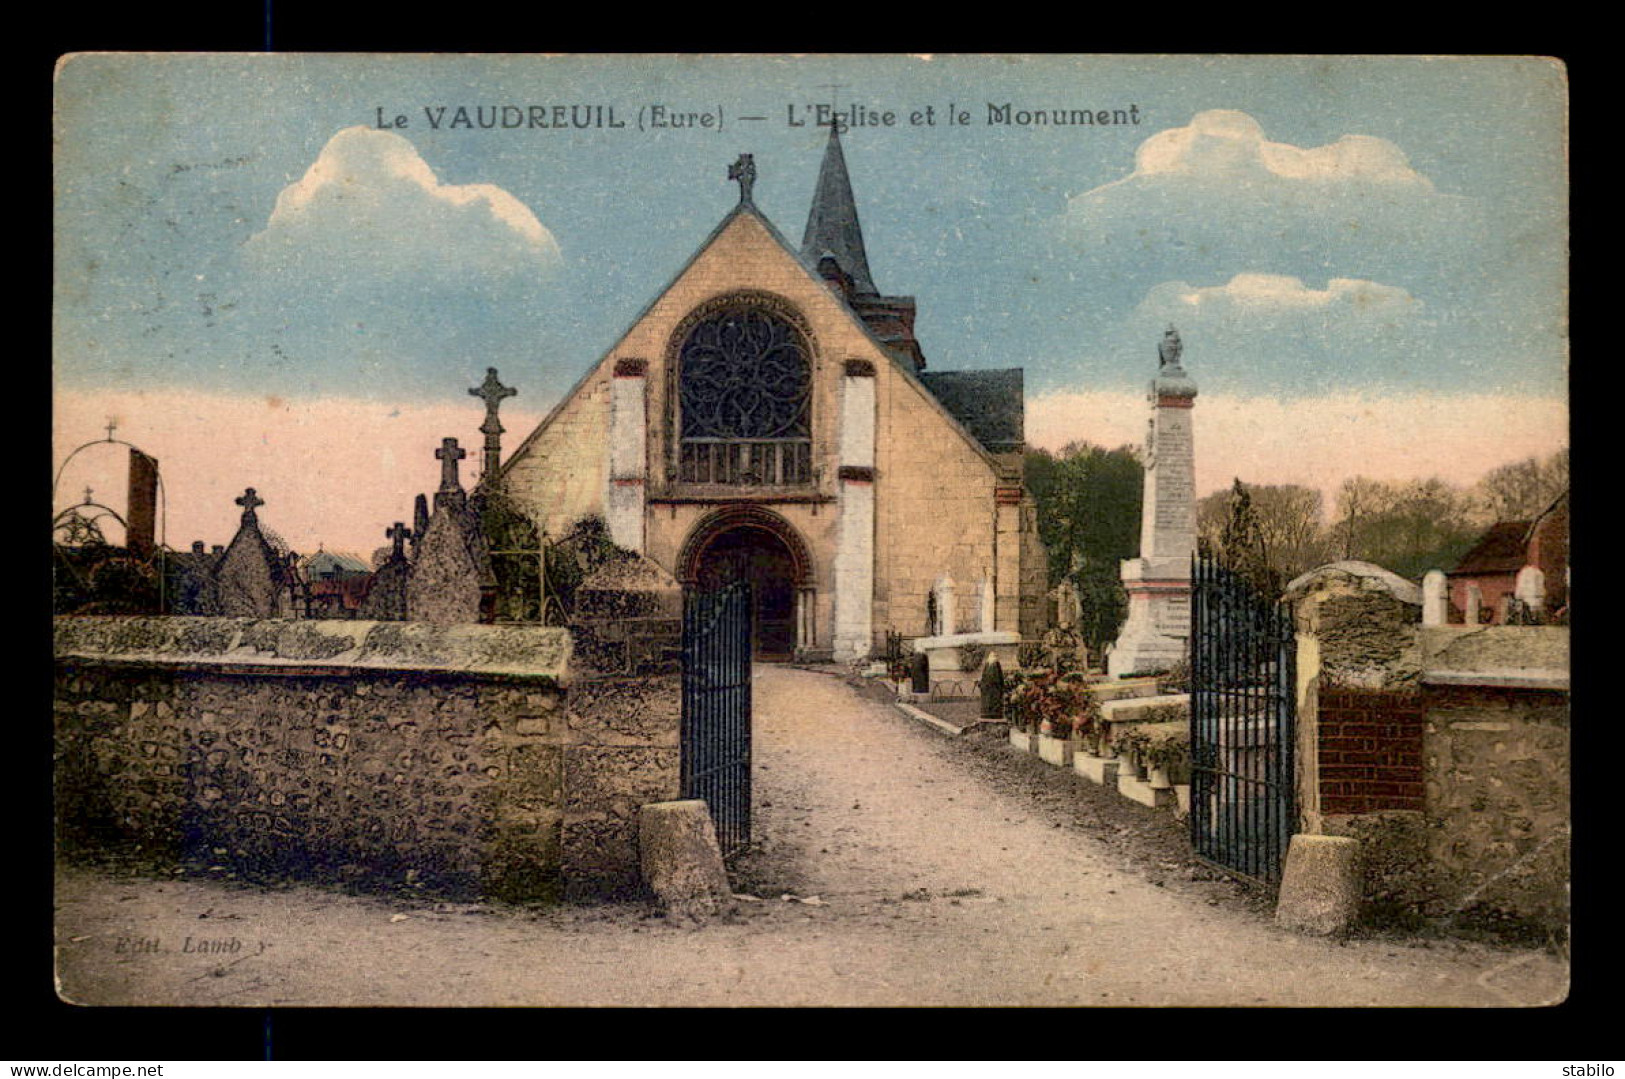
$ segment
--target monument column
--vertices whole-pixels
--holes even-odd
[[[1120,572],[1129,601],[1128,616],[1108,660],[1108,673],[1116,678],[1144,670],[1166,669],[1187,658],[1190,629],[1190,566],[1197,542],[1194,476],[1193,407],[1198,388],[1181,367],[1182,343],[1171,325],[1159,346],[1159,371],[1150,388],[1151,426],[1147,440],[1139,558],[1123,561]]]

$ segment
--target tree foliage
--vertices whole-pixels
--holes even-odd
[[[1323,496],[1316,489],[1295,485],[1249,485],[1236,478],[1230,490],[1215,492],[1198,501],[1198,542],[1265,590],[1276,590],[1305,571],[1330,561],[1351,559],[1371,562],[1416,581],[1430,569],[1451,569],[1490,526],[1499,521],[1532,520],[1569,486],[1569,456],[1565,449],[1544,459],[1533,457],[1496,468],[1468,488],[1437,478],[1393,482],[1359,475],[1345,480],[1336,492],[1334,517],[1327,522]]]
[[[1054,454],[1041,449],[1027,451],[1025,481],[1036,502],[1039,533],[1048,554],[1051,587],[1069,578],[1078,590],[1082,608],[1081,636],[1095,652],[1114,639],[1126,614],[1126,598],[1120,585],[1120,562],[1138,554],[1144,470],[1133,447],[1125,446],[1110,450],[1085,442],[1076,442]]]
[[[1246,485],[1237,477],[1231,489],[1204,497],[1197,506],[1198,541],[1206,548],[1268,592],[1275,592],[1296,576],[1327,561],[1327,543],[1322,494],[1316,489],[1298,485]]]
[[[1355,476],[1344,482],[1338,494],[1338,518],[1332,527],[1331,548],[1339,558],[1372,562],[1407,578],[1418,579],[1429,569],[1452,567],[1480,536],[1486,524],[1475,511],[1472,495],[1439,478],[1394,483]]]

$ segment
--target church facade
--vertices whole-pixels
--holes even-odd
[[[617,545],[637,551],[685,585],[707,588],[744,576],[754,585],[757,657],[858,659],[876,653],[889,631],[912,637],[931,635],[932,587],[945,578],[955,582],[957,627],[1040,635],[1047,573],[1032,500],[1022,483],[1023,407],[1021,370],[930,373],[913,333],[914,300],[882,295],[871,278],[842,147],[832,128],[802,244],[793,247],[752,204],[753,162],[743,155],[729,173],[740,185],[740,200],[668,286],[501,466],[507,495],[553,536],[588,514],[603,517]]]

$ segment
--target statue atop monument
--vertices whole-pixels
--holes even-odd
[[[1165,369],[1169,367],[1179,368],[1182,351],[1182,342],[1176,328],[1170,324],[1159,343],[1158,349],[1160,361],[1160,369]]]

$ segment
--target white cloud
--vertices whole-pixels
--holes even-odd
[[[1260,273],[1236,274],[1225,286],[1193,287],[1181,281],[1156,286],[1142,303],[1141,310],[1154,311],[1188,309],[1199,311],[1321,311],[1344,310],[1359,316],[1390,317],[1412,314],[1422,305],[1403,288],[1360,279],[1331,278],[1323,291],[1310,288],[1300,279],[1292,276]]]
[[[1262,175],[1310,184],[1363,184],[1405,187],[1431,192],[1434,185],[1412,169],[1402,149],[1382,138],[1349,134],[1328,145],[1308,149],[1266,140],[1261,124],[1248,114],[1234,110],[1211,110],[1198,113],[1187,126],[1165,130],[1147,139],[1137,150],[1135,176],[1170,174],[1222,180],[1254,179]]]
[[[1487,258],[1485,222],[1474,199],[1440,193],[1429,178],[1412,168],[1402,148],[1383,138],[1349,133],[1324,146],[1306,148],[1269,140],[1255,118],[1233,109],[1198,113],[1188,125],[1157,132],[1139,145],[1131,173],[1069,198],[1064,216],[1065,232],[1083,253],[1132,261],[1127,272],[1165,278],[1179,274],[1231,274],[1259,265],[1297,274],[1386,277],[1403,265],[1416,273],[1459,274],[1464,260]]]
[[[282,189],[265,228],[248,243],[250,258],[278,262],[296,258],[300,272],[331,272],[336,275],[436,268],[451,273],[550,269],[561,261],[558,241],[527,206],[504,189],[488,183],[443,184],[412,143],[398,134],[358,126],[341,130],[331,138],[302,178]]]
[[[1194,420],[1198,496],[1227,487],[1234,476],[1255,484],[1301,484],[1332,492],[1350,475],[1396,480],[1437,476],[1461,485],[1471,484],[1498,465],[1532,456],[1544,456],[1567,445],[1567,409],[1564,400],[1528,395],[1478,394],[1448,395],[1370,395],[1349,393],[1292,400],[1203,394],[1197,398]],[[1143,394],[1059,391],[1038,396],[1027,403],[1026,434],[1030,444],[1055,451],[1071,441],[1084,440],[1109,447],[1143,444],[1150,407]]]

